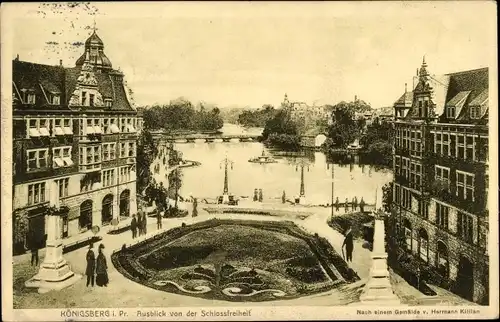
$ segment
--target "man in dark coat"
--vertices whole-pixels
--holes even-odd
[[[345,245],[346,251],[346,261],[349,262],[349,261],[352,262],[353,244],[353,236],[351,228],[349,228],[346,233],[344,241],[342,245],[342,249],[343,249]]]
[[[34,231],[30,231],[28,241],[31,253],[31,265],[34,266],[32,265],[38,266],[39,262],[39,254],[40,242],[36,237],[36,233],[35,235]]]
[[[144,236],[147,232],[147,216],[145,212],[143,212],[142,224],[143,230],[143,231]]]
[[[349,206],[349,202],[347,198],[346,198],[344,206],[345,210],[345,213],[349,212],[348,211]]]
[[[362,196],[359,204],[361,213],[364,213],[364,207],[366,204],[364,200],[363,201],[363,197]]]
[[[162,218],[161,213],[158,208],[156,211],[157,227],[157,229],[161,229],[162,227]]]
[[[93,288],[95,279],[94,280],[95,268],[95,255],[92,248],[93,248],[93,244],[90,244],[89,247],[86,257],[87,264],[85,274],[87,277],[87,282],[86,284],[87,288],[90,284]]]
[[[358,204],[357,198],[355,196],[352,201],[352,205],[353,211],[356,211]]]
[[[137,237],[137,221],[136,216],[137,215],[133,214],[131,222],[131,226],[132,236],[133,239]]]
[[[140,210],[137,215],[137,227],[139,235],[140,236],[142,236],[143,232],[142,219],[142,210]]]
[[[336,211],[338,212],[339,210],[340,204],[339,199],[340,198],[336,197],[335,206]]]

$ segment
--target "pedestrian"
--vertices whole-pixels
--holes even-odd
[[[138,234],[138,236],[142,236],[142,219],[141,210],[139,210],[137,214],[137,218],[136,222]]]
[[[363,197],[362,196],[359,204],[361,213],[364,213],[364,207],[366,204],[364,200],[363,201]]]
[[[285,204],[286,202],[286,194],[284,190],[283,189],[282,198],[282,203]]]
[[[136,216],[137,215],[133,214],[131,222],[132,237],[134,240],[137,236],[137,221]]]
[[[353,236],[352,229],[349,227],[346,232],[344,241],[342,245],[342,249],[343,249],[345,245],[346,250],[346,261],[348,262],[352,262],[353,244]]]
[[[352,201],[352,205],[353,211],[356,211],[357,207],[357,199],[355,196]]]
[[[162,227],[162,217],[160,212],[158,208],[156,211],[157,227],[157,229],[161,229]]]
[[[98,250],[99,253],[97,257],[96,266],[96,284],[99,286],[103,286],[107,287],[109,280],[107,272],[107,261],[105,256],[103,252],[104,247],[105,248],[103,244],[100,244]]]
[[[262,189],[259,189],[259,192],[258,201],[261,202],[263,201],[263,193]]]
[[[30,231],[29,237],[28,239],[29,245],[31,252],[31,266],[35,265],[36,266],[40,265],[39,264],[39,253],[40,243],[39,238],[36,238],[36,235],[34,231]]]
[[[254,195],[253,199],[254,203],[256,201],[258,201],[258,190],[256,187],[254,190]]]
[[[145,212],[143,212],[142,227],[143,225],[143,234],[146,235],[147,233],[147,216]]]
[[[336,197],[335,206],[336,211],[338,212],[340,207],[340,204],[339,199],[340,198]]]
[[[93,245],[92,242],[89,246],[88,253],[87,251],[86,258],[87,264],[85,274],[87,276],[87,280],[86,284],[87,288],[90,284],[93,288],[94,287],[96,262],[95,255],[93,249]]]
[[[344,206],[345,210],[345,214],[346,213],[348,212],[349,204],[348,199],[346,197]]]
[[[193,203],[192,217],[197,217],[198,213],[197,207],[198,203],[197,198],[194,198]]]

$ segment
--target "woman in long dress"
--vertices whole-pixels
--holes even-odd
[[[109,282],[109,280],[107,272],[107,261],[104,254],[103,253],[104,245],[100,243],[99,249],[99,253],[97,257],[96,264],[96,284],[99,286],[107,286]]]

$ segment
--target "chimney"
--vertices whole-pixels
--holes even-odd
[[[18,61],[19,61],[19,54],[17,54],[15,60]]]
[[[358,95],[355,95],[354,102],[357,102],[358,101],[357,96]]]
[[[59,61],[59,66],[63,67],[61,66],[63,66],[63,61],[61,58]]]
[[[405,83],[405,95],[407,92],[407,83]]]

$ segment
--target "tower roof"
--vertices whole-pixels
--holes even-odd
[[[95,67],[106,69],[112,69],[112,64],[108,57],[104,53],[104,44],[100,37],[99,37],[94,29],[93,33],[90,36],[85,42],[85,51],[76,62],[76,66],[81,66],[88,60],[87,62]]]
[[[85,43],[85,47],[94,46],[98,46],[102,47],[104,46],[103,42],[98,35],[97,35],[95,30],[94,30],[91,36],[87,39]]]

